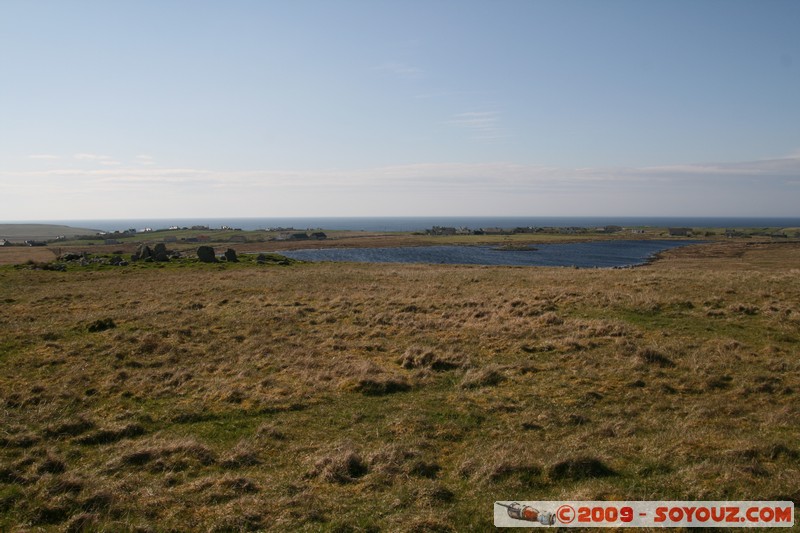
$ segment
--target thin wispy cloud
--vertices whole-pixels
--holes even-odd
[[[144,216],[135,206],[147,205],[147,216],[194,216],[198,207],[209,211],[220,204],[237,205],[242,216],[315,214],[321,216],[408,216],[407,204],[419,207],[412,214],[496,214],[501,207],[505,213],[552,214],[614,214],[620,201],[631,207],[627,215],[656,214],[757,215],[762,206],[769,206],[771,214],[788,216],[796,211],[800,157],[718,164],[692,164],[655,167],[566,167],[496,162],[475,163],[443,162],[331,170],[290,170],[268,169],[241,171],[135,164],[110,167],[98,165],[89,157],[85,165],[54,169],[43,161],[39,170],[18,171],[0,170],[0,179],[10,207],[5,217],[22,219],[30,216],[30,204],[50,204],[50,216],[69,198],[69,209],[93,210],[98,217]],[[363,208],[355,213],[350,205],[357,196]],[[177,196],[191,201],[175,203]],[[298,205],[309,211],[299,214]],[[95,199],[98,194],[104,199],[99,204]],[[750,192],[745,196],[739,192],[744,188]],[[707,201],[713,195],[714,205]]]
[[[448,123],[464,129],[470,133],[472,138],[478,140],[496,140],[503,137],[500,127],[500,116],[498,112],[494,111],[472,111],[455,114]]]
[[[77,160],[88,161],[95,161],[99,160],[110,159],[110,157],[101,155],[86,153],[77,153],[73,155],[73,158]]]
[[[682,176],[748,176],[797,176],[800,169],[800,155],[792,157],[787,157],[741,162],[671,165],[642,167],[635,170],[640,173],[646,175],[662,175],[675,177]]]
[[[388,73],[399,79],[417,79],[422,77],[423,73],[422,69],[402,62],[389,61],[378,65],[375,69],[382,72]]]
[[[754,178],[795,183],[800,173],[800,157],[720,164],[694,164],[648,167],[585,167],[575,168],[495,162],[481,163],[425,163],[353,169],[316,171],[280,170],[222,171],[209,169],[162,167],[154,165],[107,168],[96,167],[52,169],[22,172],[0,172],[0,176],[18,176],[36,179],[69,178],[84,185],[99,184],[110,186],[116,184],[137,185],[150,188],[154,184],[200,184],[208,186],[258,188],[278,187],[310,189],[330,188],[339,189],[372,187],[377,188],[407,187],[411,185],[422,187],[466,187],[486,191],[511,187],[521,189],[534,189],[546,185],[566,188],[579,187],[614,187],[648,184],[658,186],[679,187],[683,184],[702,183],[732,183],[738,180]]]
[[[120,165],[121,163],[110,156],[88,153],[77,153],[72,156],[76,160],[86,162],[91,162],[103,165],[112,166]]]

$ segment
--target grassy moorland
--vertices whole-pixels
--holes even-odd
[[[60,238],[72,238],[83,235],[92,235],[98,232],[98,230],[61,225],[49,224],[22,224],[18,223],[10,224],[6,224],[0,223],[0,238],[8,239],[18,242],[29,240],[50,240]]]
[[[494,500],[603,499],[800,500],[800,243],[722,242],[672,250],[649,266],[626,270],[351,264],[155,264],[118,268],[76,267],[60,272],[5,266],[0,273],[0,530],[214,531],[484,531],[491,528]]]
[[[220,252],[231,246],[239,252],[254,253],[316,248],[360,248],[443,245],[480,245],[485,244],[514,246],[541,243],[617,239],[625,238],[639,240],[643,239],[664,238],[664,232],[653,230],[644,234],[535,234],[439,236],[394,232],[328,231],[326,240],[276,240],[277,232],[252,231],[248,232],[222,231],[206,232],[192,230],[172,232],[167,230],[134,235],[120,240],[115,244],[105,244],[102,239],[85,239],[51,242],[45,247],[10,246],[0,248],[0,265],[10,265],[23,263],[27,261],[42,262],[52,261],[65,253],[113,254],[117,252],[132,254],[143,244],[152,246],[168,237],[183,239],[166,243],[170,249],[192,256],[199,244],[184,239],[206,234],[210,240],[202,244],[214,245]],[[245,242],[231,241],[231,237],[241,237]]]

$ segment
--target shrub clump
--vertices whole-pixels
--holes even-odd
[[[341,484],[355,481],[368,473],[369,468],[360,455],[356,451],[349,449],[341,449],[330,455],[324,456],[316,462],[314,467],[307,477],[319,477],[328,482]]]
[[[613,476],[617,473],[599,459],[591,457],[580,457],[561,461],[551,466],[548,470],[548,475],[550,479],[555,480],[563,479],[568,480],[578,480],[605,477]]]
[[[90,445],[109,444],[127,438],[131,438],[145,434],[145,428],[139,424],[131,423],[120,428],[110,429],[101,429],[78,438],[75,442],[85,445]]]
[[[99,332],[107,330],[117,328],[116,324],[113,319],[109,318],[99,319],[91,323],[88,327],[88,332]]]
[[[427,368],[439,372],[451,370],[463,367],[467,364],[464,357],[450,354],[442,356],[435,354],[432,350],[427,350],[417,347],[413,347],[406,350],[406,352],[399,358],[398,363],[401,367],[406,369]]]
[[[109,465],[113,471],[123,468],[148,466],[149,470],[153,472],[174,471],[183,471],[190,467],[207,466],[216,463],[217,459],[214,453],[203,445],[188,439],[172,442],[165,442],[157,443],[125,453],[119,460],[114,461]]]
[[[65,471],[67,467],[65,462],[59,458],[51,455],[48,455],[40,464],[37,469],[37,473],[42,474],[46,473],[59,474]]]
[[[657,366],[663,368],[672,368],[677,365],[670,359],[656,350],[649,348],[642,348],[635,353],[638,360],[645,364]]]
[[[55,438],[69,436],[76,436],[91,430],[94,429],[95,425],[92,421],[82,417],[80,418],[67,420],[46,427],[43,432],[44,436],[48,438]]]
[[[406,379],[402,376],[386,372],[379,366],[373,363],[365,363],[353,371],[351,377],[346,378],[340,385],[344,390],[360,393],[369,396],[378,396],[411,390],[411,386]]]
[[[361,378],[349,385],[347,388],[355,392],[358,392],[368,396],[378,396],[400,392],[408,391],[412,387],[403,379],[390,378],[383,376],[373,378]]]
[[[497,365],[490,365],[481,369],[474,369],[467,372],[464,377],[461,383],[461,388],[470,389],[497,385],[507,378],[500,372],[501,368]]]
[[[221,459],[221,467],[232,469],[258,465],[262,462],[258,452],[252,445],[245,442],[240,442],[224,456]]]

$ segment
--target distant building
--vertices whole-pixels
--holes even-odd
[[[691,236],[692,232],[692,228],[668,228],[669,235],[672,236]]]
[[[293,233],[283,232],[278,235],[275,239],[280,241],[291,240],[309,240],[309,235],[304,232],[297,232]]]
[[[10,246],[11,244],[11,242],[5,239],[0,239],[0,246]]]
[[[327,235],[323,232],[316,232],[312,233],[311,238],[319,240],[322,240],[327,239]]]

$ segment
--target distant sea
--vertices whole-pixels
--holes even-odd
[[[800,227],[800,217],[752,218],[732,217],[510,217],[360,217],[228,218],[120,219],[56,220],[18,221],[24,223],[61,224],[110,232],[134,228],[138,230],[149,228],[153,230],[166,229],[173,226],[186,227],[201,225],[213,229],[225,226],[247,230],[254,230],[280,227],[285,228],[366,231],[421,231],[435,226],[462,227],[473,229],[497,227],[502,228],[527,227],[597,227],[611,225],[626,227],[719,227],[723,228]],[[16,221],[2,221],[7,224]]]

